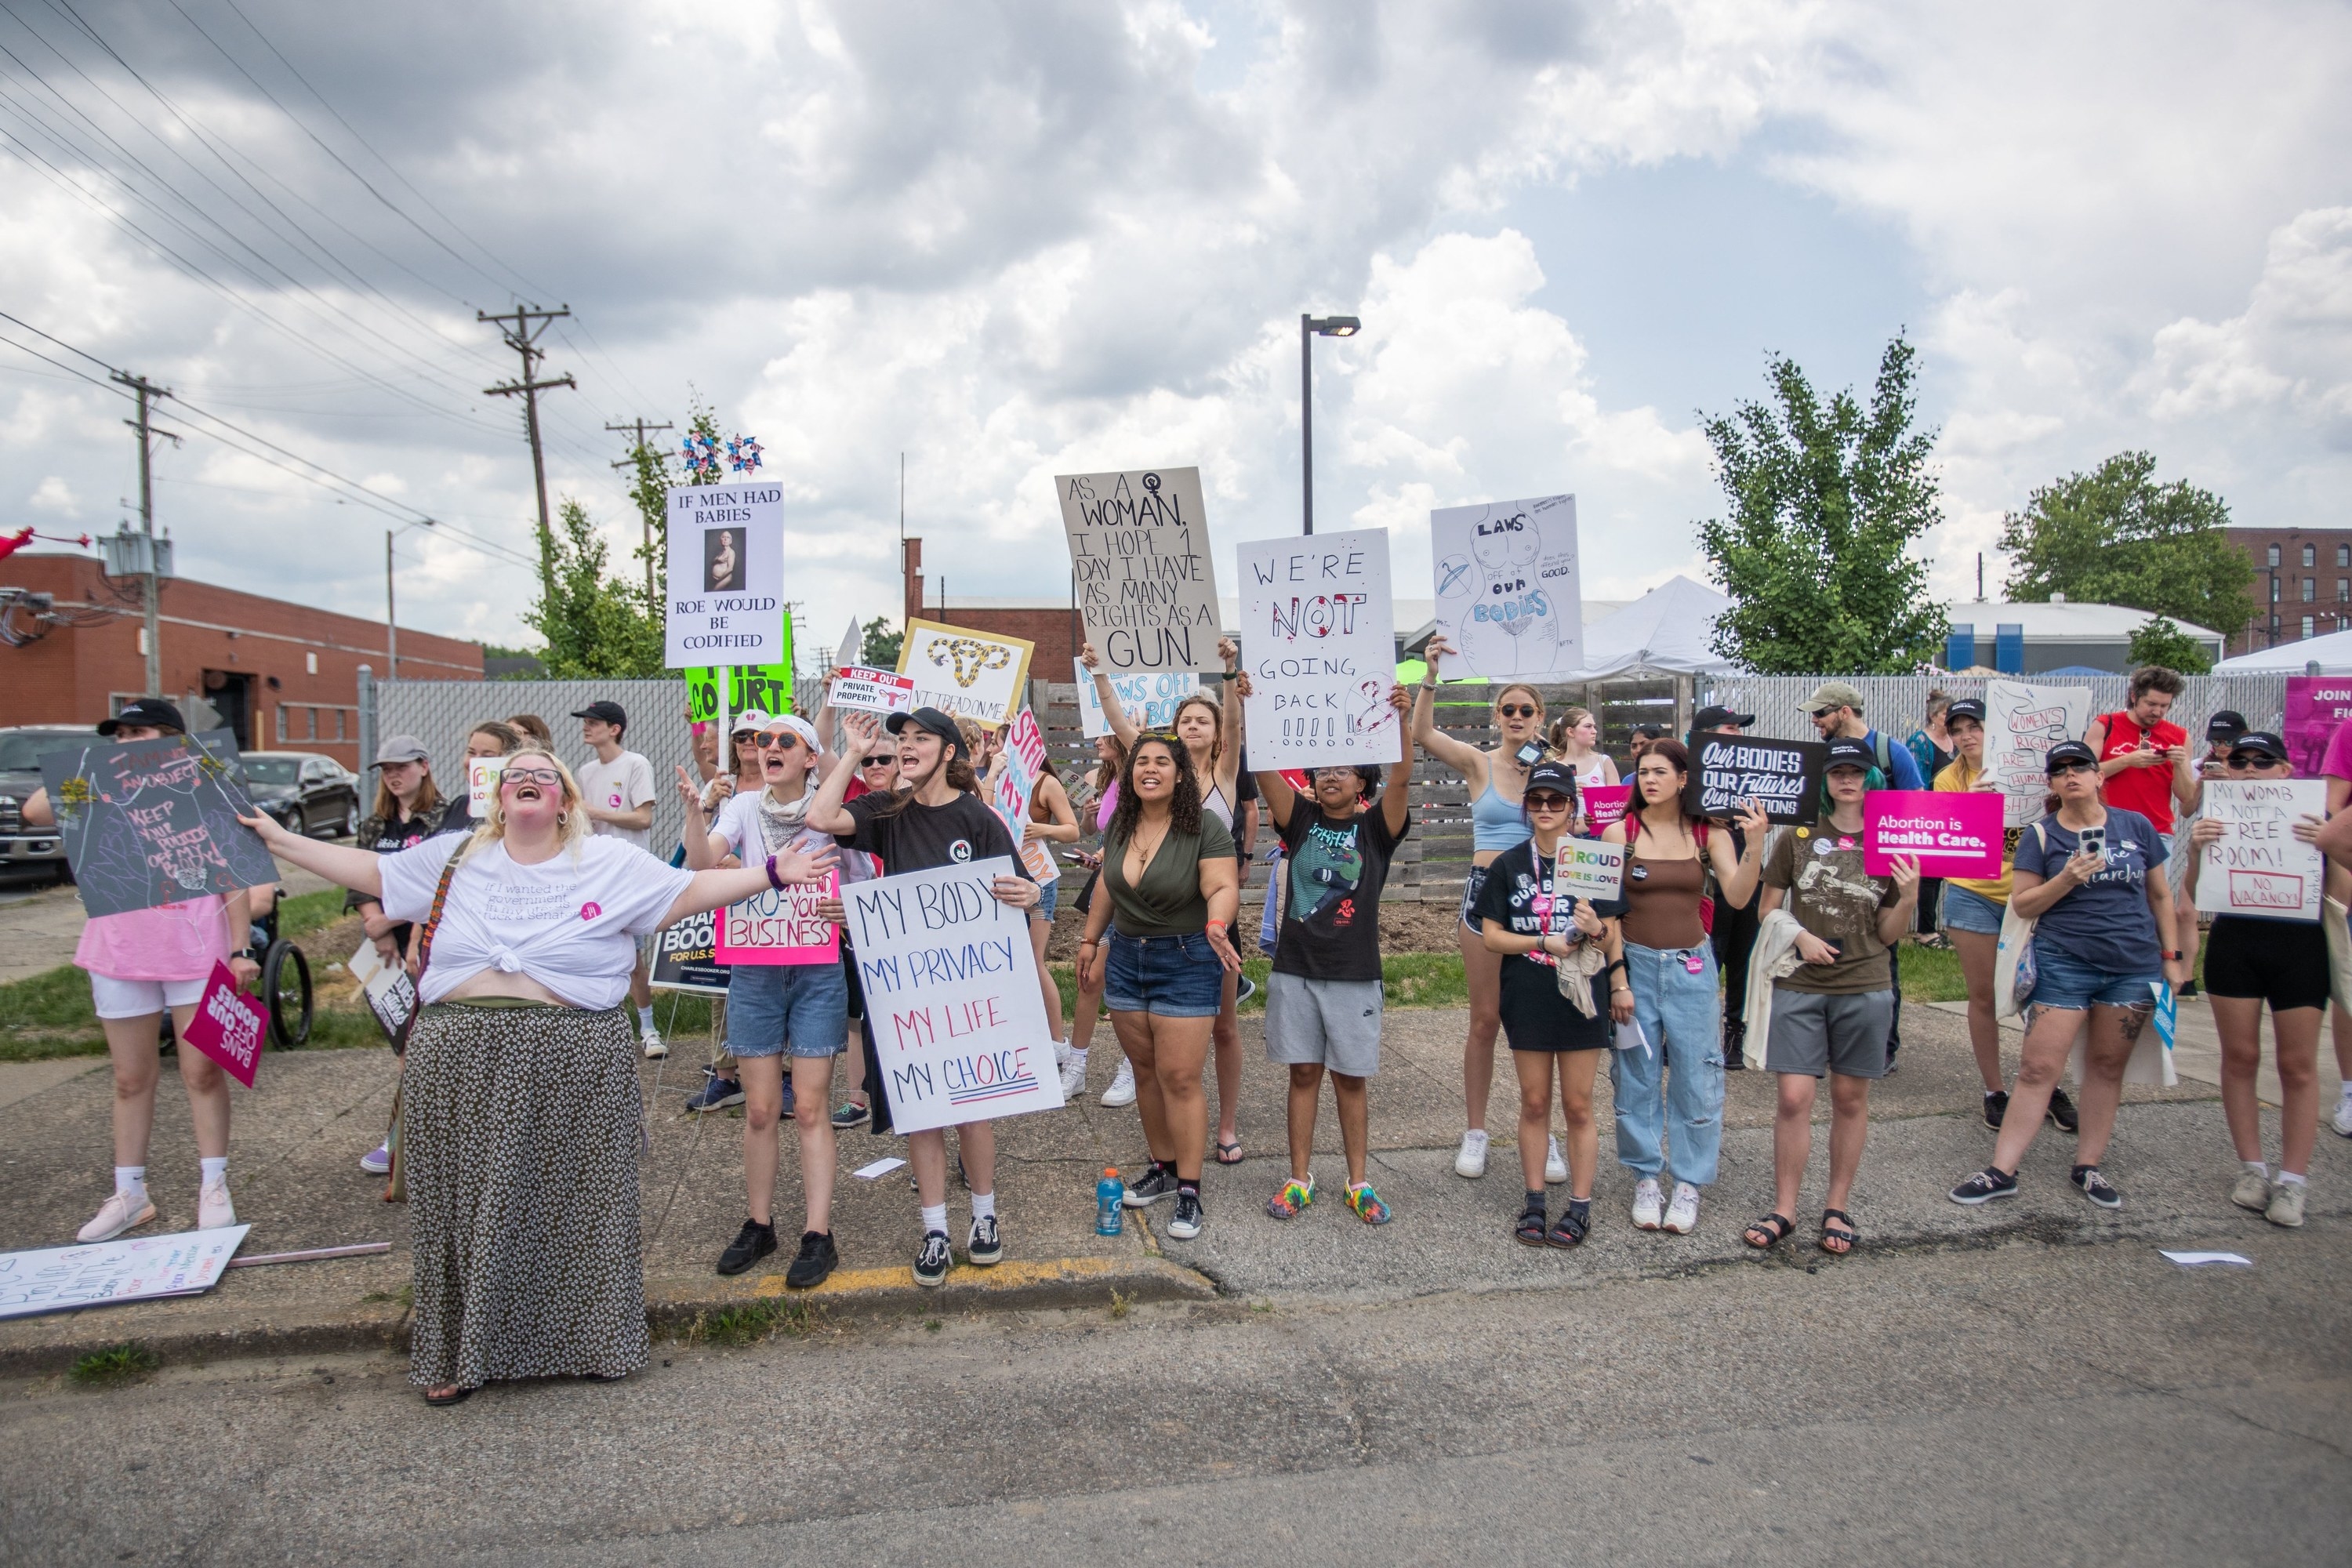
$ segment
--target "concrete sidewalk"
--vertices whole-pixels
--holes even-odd
[[[1090,1095],[1063,1111],[1001,1124],[999,1187],[1008,1260],[992,1272],[959,1266],[940,1291],[915,1288],[908,1267],[920,1237],[904,1168],[867,1182],[847,1173],[903,1150],[901,1141],[856,1132],[842,1136],[835,1222],[844,1267],[813,1300],[840,1312],[899,1313],[1225,1294],[1395,1299],[1440,1290],[1567,1287],[1754,1260],[1738,1232],[1769,1205],[1773,1079],[1753,1071],[1730,1075],[1722,1176],[1690,1238],[1633,1232],[1623,1214],[1632,1184],[1614,1160],[1602,1078],[1601,1170],[1592,1240],[1569,1253],[1520,1247],[1507,1235],[1520,1198],[1510,1053],[1498,1050],[1488,1175],[1474,1183],[1452,1173],[1461,1124],[1463,1011],[1391,1010],[1371,1100],[1375,1179],[1397,1216],[1388,1227],[1365,1227],[1339,1202],[1344,1173],[1327,1092],[1316,1163],[1325,1199],[1287,1225],[1263,1212],[1284,1173],[1284,1076],[1265,1061],[1261,1022],[1244,1019],[1243,1165],[1206,1168],[1207,1230],[1191,1244],[1162,1239],[1163,1205],[1113,1238],[1093,1233],[1093,1185],[1107,1163],[1132,1171],[1146,1155],[1134,1109],[1106,1110]],[[397,1342],[405,1332],[407,1216],[355,1163],[382,1134],[394,1081],[388,1050],[305,1051],[265,1059],[256,1090],[239,1092],[230,1177],[252,1255],[357,1242],[391,1241],[389,1255],[233,1271],[209,1296],[0,1322],[0,1368],[49,1369],[91,1348],[136,1338],[179,1355]],[[2091,1209],[2064,1181],[2068,1141],[2047,1128],[2026,1161],[2027,1195],[1983,1212],[1958,1209],[1942,1193],[1990,1155],[1963,1019],[1907,1007],[1901,1070],[1874,1089],[1872,1142],[1853,1208],[1866,1247],[1975,1246],[2023,1236],[2056,1243],[2126,1238],[2183,1246],[2227,1246],[2272,1229],[2225,1201],[2235,1166],[2210,1087],[2130,1092],[2108,1170],[2129,1201],[2119,1215]],[[738,1117],[681,1114],[709,1043],[674,1038],[671,1061],[642,1068],[654,1145],[641,1181],[649,1305],[666,1321],[781,1295],[801,1202],[793,1141],[788,1134],[775,1205],[784,1247],[759,1270],[729,1281],[711,1268],[743,1215]],[[110,1079],[100,1059],[0,1067],[0,1250],[65,1245],[108,1192]],[[184,1100],[166,1076],[149,1170],[164,1232],[191,1220],[198,1181]],[[2342,1224],[2352,1149],[2323,1131],[2310,1213],[2315,1226]],[[1769,1261],[1826,1265],[1813,1243],[1826,1158],[1820,1131],[1799,1231]],[[1089,1078],[1094,1094],[1108,1083],[1118,1058],[1108,1026],[1098,1032]],[[969,1209],[961,1191],[950,1194],[951,1229],[961,1241]]]
[[[2217,1089],[2221,1081],[2221,1043],[2208,998],[2201,994],[2183,1000],[2179,1005],[2174,1049],[2176,1076]],[[2274,1037],[2267,1009],[2261,1020],[2262,1058],[2256,1079],[2258,1098],[2263,1105],[2275,1109],[2280,1103],[2280,1088],[2275,1068]],[[2342,1081],[2328,1024],[2322,1025],[2318,1077],[2323,1116],[2332,1115]],[[2004,1038],[2004,1055],[2013,1059],[2016,1039],[2022,1035],[2022,1021],[2012,1019],[2000,1022]],[[1942,1002],[1924,1005],[1965,1020],[1968,1003]]]

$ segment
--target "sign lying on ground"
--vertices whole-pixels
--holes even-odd
[[[763,481],[674,488],[668,490],[665,665],[684,670],[789,664],[790,651],[783,631],[784,608],[782,486]]]
[[[217,729],[194,737],[180,735],[127,743],[100,740],[46,753],[39,759],[44,779],[85,910],[91,916],[125,912],[276,883],[280,873],[258,837],[236,819],[256,810],[236,779],[237,754],[230,731]]]
[[[1575,498],[1570,494],[1436,510],[1431,512],[1436,628],[1450,645],[1438,668],[1443,679],[1488,678],[1540,680],[1567,676],[1584,668]]]
[[[1993,792],[1869,791],[1864,797],[1864,871],[1873,877],[1892,875],[1891,854],[1916,857],[1923,878],[1999,879],[2001,874],[2004,804]]]
[[[2021,826],[2042,818],[2048,788],[2044,762],[2049,750],[2063,740],[2081,740],[2087,727],[2092,701],[2091,689],[2079,687],[2045,687],[1993,679],[1987,686],[1986,766],[1995,774],[2006,801],[2005,826]]]
[[[1106,668],[1117,673],[1171,670],[1221,670],[1219,605],[1197,468],[1176,468],[1058,477],[1055,480],[1069,544],[1074,592],[1087,641],[1094,645]]]
[[[1139,731],[1163,731],[1172,728],[1177,708],[1183,699],[1202,689],[1196,674],[1186,670],[1143,674],[1120,674],[1106,672],[1125,717]],[[1088,740],[1114,732],[1095,679],[1095,674],[1080,660],[1073,660],[1082,731]]]
[[[1242,585],[1242,646],[1253,689],[1246,701],[1247,742],[1253,767],[1268,771],[1355,763],[1388,764],[1401,759],[1402,740],[1399,716],[1389,703],[1395,660],[1387,531],[1376,529],[1302,538],[1246,541],[1236,548]]]
[[[2199,868],[2196,907],[2201,910],[2316,922],[2321,917],[2325,867],[2321,851],[2294,836],[2294,824],[2306,815],[2326,819],[2326,781],[2315,778],[2242,782],[2208,781],[2204,784],[2203,816],[2227,825],[2225,837],[2205,847]]]
[[[199,1294],[210,1289],[251,1228],[247,1224],[80,1246],[0,1254],[0,1318],[26,1316],[132,1300]]]
[[[897,672],[913,680],[912,707],[934,707],[951,716],[971,718],[991,728],[1007,723],[1021,705],[1034,646],[1032,642],[917,618],[908,625]]]
[[[1759,802],[1769,821],[1778,825],[1810,825],[1817,819],[1827,746],[1820,742],[1788,741],[1709,732],[1697,737],[1684,795],[1684,809],[1688,815],[1721,819],[1734,819],[1750,799]]]
[[[1010,858],[997,857],[850,884],[843,894],[880,1070],[896,1129],[905,1132],[1058,1108],[1064,1101],[1029,940],[1027,911],[1004,906],[992,893],[995,878],[1015,875]]]

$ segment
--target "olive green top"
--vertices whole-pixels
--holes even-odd
[[[1200,934],[1209,920],[1207,901],[1200,892],[1199,867],[1203,858],[1231,860],[1235,853],[1230,830],[1204,811],[1199,835],[1186,836],[1171,831],[1153,857],[1138,885],[1130,886],[1126,879],[1128,841],[1113,833],[1106,836],[1100,889],[1111,898],[1114,926],[1120,934],[1133,938]]]

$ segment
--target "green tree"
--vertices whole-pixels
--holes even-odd
[[[2224,633],[2242,627],[2256,610],[2248,591],[2254,571],[2249,557],[2228,542],[2229,509],[2221,497],[2180,480],[2160,485],[2154,480],[2155,458],[2147,452],[2125,452],[2108,459],[2089,474],[2076,473],[2031,492],[2024,511],[2007,515],[1998,546],[2012,558],[2004,591],[2016,602],[2047,602],[2058,592],[2073,601],[2126,605]]]
[[[865,624],[860,658],[868,668],[896,669],[903,642],[903,631],[891,629],[891,623],[885,617],[877,617]]]
[[[1927,561],[1910,551],[1941,519],[1938,482],[1927,464],[1934,432],[1913,429],[1916,350],[1899,335],[1885,348],[1867,409],[1845,390],[1822,405],[1801,367],[1784,355],[1768,362],[1772,404],[1748,402],[1704,423],[1731,515],[1697,525],[1714,575],[1736,603],[1716,624],[1715,650],[1761,673],[1906,673],[1937,655],[1948,630],[1945,612],[1927,595]]]
[[[520,618],[546,641],[540,657],[550,679],[641,678],[661,675],[664,662],[663,620],[657,613],[649,613],[642,585],[613,579],[608,573],[608,547],[580,502],[567,497],[561,503],[556,529],[542,541],[541,596]]]
[[[2184,674],[2205,674],[2210,670],[2214,658],[2210,646],[2182,631],[2174,622],[2158,615],[2132,632],[2127,651],[2133,666],[2161,665]]]

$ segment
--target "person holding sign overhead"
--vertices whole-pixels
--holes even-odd
[[[680,920],[785,886],[822,880],[835,854],[775,853],[745,868],[693,872],[672,868],[621,838],[593,835],[577,783],[552,753],[528,748],[509,757],[488,819],[456,847],[434,838],[393,856],[296,837],[262,814],[243,819],[279,858],[380,901],[388,916],[420,923],[419,1002],[404,1076],[402,1145],[414,1227],[414,1317],[410,1374],[430,1405],[456,1405],[486,1382],[551,1376],[621,1378],[647,1357],[637,1179],[642,1109],[625,998],[638,940]]]

